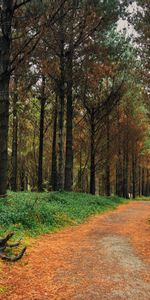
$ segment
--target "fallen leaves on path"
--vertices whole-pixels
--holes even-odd
[[[32,244],[29,248],[26,255],[23,260],[14,265],[10,264],[0,265],[0,273],[4,277],[0,279],[0,285],[5,289],[0,295],[0,300],[70,300],[74,299],[79,300],[97,300],[110,299],[119,300],[123,299],[150,300],[150,225],[148,221],[150,217],[150,202],[140,201],[121,206],[115,211],[93,217],[86,223],[82,225],[64,230],[56,234],[48,234],[33,240]]]

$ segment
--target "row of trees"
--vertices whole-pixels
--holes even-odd
[[[123,4],[118,1],[82,1],[72,0],[68,2],[64,0],[50,1],[8,1],[1,1],[0,64],[0,86],[1,90],[0,105],[0,195],[5,195],[7,187],[15,191],[28,189],[41,191],[45,189],[54,190],[75,190],[109,195],[113,193],[124,197],[140,195],[148,195],[150,191],[149,173],[148,104],[148,97],[146,75],[146,58],[143,63],[137,49],[126,35],[117,32],[116,28],[118,19],[125,17],[127,13],[128,1]]]

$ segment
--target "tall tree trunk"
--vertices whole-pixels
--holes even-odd
[[[17,191],[17,172],[18,154],[18,121],[17,104],[18,100],[17,85],[17,81],[15,81],[15,91],[13,99],[13,130],[12,147],[12,171],[11,184],[11,188],[13,191]]]
[[[66,151],[65,170],[65,187],[64,185],[65,190],[70,191],[72,190],[73,180],[73,136],[72,132],[73,122],[73,112],[72,89],[73,85],[72,72],[72,51],[70,51],[69,55],[68,53],[67,64],[67,111],[66,130]]]
[[[123,163],[123,195],[125,198],[129,198],[128,190],[129,188],[128,189],[129,173],[129,161],[128,146],[129,148],[128,143],[129,143],[128,136],[128,129],[129,131],[128,124],[128,115],[127,117],[126,128],[124,144],[124,148]]]
[[[10,78],[9,69],[10,57],[11,35],[11,28],[13,12],[12,11],[13,0],[1,0],[0,17],[0,196],[5,196],[7,187],[7,175],[8,153],[8,132],[9,112],[9,84]]]
[[[122,166],[121,157],[119,157],[116,164],[116,195],[119,195],[117,196],[122,197],[123,195],[123,183],[122,176],[123,178],[122,173],[123,173],[122,170]]]
[[[23,162],[20,170],[20,191],[24,191],[25,189],[25,170],[23,164]]]
[[[136,197],[136,193],[137,195],[136,190],[137,192],[136,187],[137,178],[136,167],[136,156],[134,152],[132,154],[132,189],[133,199],[137,198]]]
[[[55,108],[54,115],[53,132],[52,152],[52,161],[51,172],[50,185],[52,188],[52,190],[56,191],[57,189],[57,148],[56,150],[57,142],[57,96],[56,98]]]
[[[7,174],[8,154],[8,131],[9,111],[9,98],[8,94],[9,86],[9,80],[7,79],[3,80],[5,81],[0,81],[0,91],[1,89],[0,96],[0,197],[4,196],[6,195],[7,183]]]
[[[139,164],[138,169],[138,196],[141,196],[141,167]],[[140,160],[138,163],[140,164]]]
[[[123,196],[123,172],[122,163],[121,146],[121,139],[120,128],[119,109],[119,105],[117,108],[117,144],[118,142],[117,149],[117,154],[116,171],[116,195],[120,196],[119,197]]]
[[[64,35],[63,20],[63,16],[64,12],[63,11],[63,7],[61,8],[60,25],[60,40],[61,44],[60,49],[60,75],[59,90],[59,94],[58,113],[58,188],[61,192],[64,188],[64,108],[65,88],[65,65],[64,46]]]
[[[148,177],[148,196],[150,196],[150,170],[148,168],[148,175],[147,173]]]
[[[91,147],[90,152],[91,150],[90,166],[90,193],[94,195],[95,195],[95,114],[94,107],[91,112],[91,118],[90,122],[91,128]]]
[[[150,178],[149,173],[149,169],[147,169],[146,172],[146,183],[145,192],[145,196],[149,196],[149,184]]]
[[[145,196],[145,170],[143,166],[142,171],[142,195]]]
[[[44,135],[44,125],[45,107],[45,100],[46,102],[45,95],[45,78],[43,75],[42,80],[42,89],[40,101],[40,127],[39,144],[39,153],[38,170],[38,191],[41,192],[43,191],[43,153]]]
[[[127,149],[124,149],[124,153],[123,166],[124,164],[123,171],[123,195],[126,199],[127,198],[129,197],[128,190],[128,174],[129,176],[128,172],[129,173],[128,167],[129,165]]]
[[[106,118],[106,140],[107,138],[106,143],[106,195],[109,196],[110,196],[110,192],[111,194],[110,189],[110,128],[109,113]]]
[[[80,150],[79,155],[79,159],[80,165],[78,173],[78,188],[80,192],[83,192],[83,180],[82,176],[83,178],[82,163],[82,147],[80,143],[80,148],[79,152]]]

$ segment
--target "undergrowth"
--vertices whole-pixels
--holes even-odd
[[[132,200],[134,201],[143,201],[141,200],[146,201],[150,201],[150,196],[139,196],[141,197],[136,197],[136,198]]]
[[[6,232],[11,231],[15,232],[15,236],[21,236],[19,235],[30,236],[35,236],[44,233],[52,232],[57,230],[65,226],[78,224],[83,222],[91,215],[104,212],[108,210],[116,208],[120,204],[126,202],[125,199],[117,197],[109,197],[93,196],[89,194],[78,193],[70,192],[72,193],[63,192],[41,193],[21,192],[16,193],[9,193],[7,199],[0,199],[0,235],[4,235]]]

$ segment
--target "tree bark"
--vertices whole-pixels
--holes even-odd
[[[57,148],[56,150],[57,142],[57,96],[56,98],[55,108],[54,115],[53,132],[52,152],[52,159],[51,172],[50,185],[52,188],[52,190],[56,191],[57,189]]]
[[[90,152],[91,150],[90,166],[90,193],[94,195],[95,195],[95,114],[94,107],[91,111],[91,118],[90,122],[91,128],[91,147]]]
[[[143,166],[142,171],[142,195],[145,196],[145,170]]]
[[[0,81],[0,88],[1,92],[0,101],[0,197],[4,196],[6,195],[7,185],[7,174],[8,154],[8,131],[9,111],[9,98],[8,94],[9,88],[9,79],[5,79],[4,81]]]
[[[60,73],[59,92],[59,99],[58,110],[59,108],[58,115],[58,188],[61,192],[64,188],[64,109],[65,89],[65,66],[64,47],[64,37],[63,18],[63,8],[61,8],[60,25]]]
[[[139,164],[138,171],[138,195],[141,196],[141,167]]]
[[[116,194],[117,196],[122,197],[123,195],[123,187],[122,172],[122,168],[121,157],[119,157],[116,164]]]
[[[12,172],[11,183],[11,187],[12,191],[17,191],[17,173],[18,155],[18,119],[17,104],[18,100],[17,85],[17,78],[15,81],[15,90],[13,98],[13,130],[12,147]]]
[[[135,199],[137,194],[137,187],[136,185],[137,181],[137,177],[136,166],[137,168],[136,163],[136,157],[135,153],[132,153],[132,189],[133,199]]]
[[[126,152],[126,148],[124,151],[124,155],[123,164],[124,165],[123,170],[123,195],[126,199],[127,198],[129,197],[128,192],[128,164],[129,166],[128,157],[128,153]]]
[[[123,195],[123,172],[122,163],[121,146],[121,139],[120,128],[119,111],[119,107],[117,107],[117,144],[118,142],[117,149],[117,154],[116,171],[116,195],[119,195],[117,196],[122,197]]]
[[[146,172],[146,183],[145,192],[145,196],[149,196],[149,183],[150,179],[149,176],[150,178],[149,173],[149,169],[147,169]]]
[[[43,75],[42,80],[42,89],[40,101],[40,127],[39,144],[39,152],[38,169],[38,191],[41,192],[43,191],[43,153],[44,135],[44,125],[45,107],[45,101],[46,103],[45,94],[45,78]]]
[[[128,115],[127,118],[125,133],[124,146],[123,163],[123,196],[128,199],[129,198],[128,189],[128,181],[129,177],[128,179],[129,173],[129,158],[128,149],[129,145],[127,144],[129,144],[128,135]]]
[[[107,138],[106,143],[106,195],[109,196],[110,196],[110,192],[111,194],[110,189],[110,128],[109,113],[106,118],[106,140]]]
[[[80,143],[79,155],[79,159],[80,165],[78,173],[78,188],[80,192],[83,192],[83,180],[82,176],[83,178],[82,163],[82,147]]]
[[[25,189],[25,169],[23,165],[23,161],[22,164],[20,171],[20,191],[24,191]]]
[[[0,25],[0,77],[0,196],[5,196],[7,188],[7,175],[8,153],[8,132],[9,112],[9,85],[10,77],[9,70],[10,58],[11,36],[11,30],[13,11],[12,13],[13,0],[1,0],[0,20],[1,24]]]
[[[68,55],[67,60],[68,60],[67,63],[67,111],[66,130],[66,151],[65,170],[65,185],[64,187],[66,191],[70,191],[72,190],[73,180],[73,136],[72,132],[73,124],[73,109],[72,90],[73,85],[72,72],[72,52],[71,51]]]

